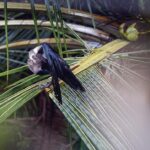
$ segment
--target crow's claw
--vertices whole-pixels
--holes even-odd
[[[47,82],[49,83],[39,85],[39,89],[44,89],[50,87],[51,83],[52,82]]]

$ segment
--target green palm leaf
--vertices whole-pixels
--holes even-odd
[[[91,1],[87,0],[87,6],[90,13],[71,9],[71,5],[70,1],[66,1],[69,9],[62,8],[56,3],[45,0],[43,4],[35,4],[34,0],[30,0],[30,3],[11,3],[6,0],[4,2],[0,2],[0,10],[4,10],[4,15],[0,16],[4,20],[0,20],[0,27],[2,32],[0,32],[0,71],[0,82],[5,85],[4,77],[9,75],[9,86],[1,87],[0,104],[0,123],[2,123],[20,108],[30,101],[42,91],[38,86],[45,83],[49,80],[47,76],[31,75],[26,65],[22,66],[22,64],[26,64],[28,51],[38,44],[44,42],[51,43],[58,53],[71,65],[75,68],[73,71],[74,73],[84,85],[86,92],[82,93],[73,90],[65,84],[60,82],[63,100],[63,105],[58,104],[53,92],[52,88],[46,90],[50,97],[56,104],[90,150],[122,150],[139,148],[143,143],[142,136],[137,131],[137,126],[139,120],[135,119],[139,113],[134,105],[136,97],[132,99],[133,105],[130,101],[130,97],[127,95],[132,95],[133,97],[140,92],[138,88],[135,84],[138,81],[149,83],[149,77],[147,77],[134,70],[137,66],[140,68],[148,67],[150,62],[149,55],[149,46],[144,43],[140,43],[141,41],[129,44],[129,42],[121,40],[115,40],[111,42],[116,37],[120,37],[117,23],[111,23],[111,20],[105,17],[93,14]],[[97,48],[90,48],[89,43],[94,41],[103,47]],[[125,90],[129,94],[123,94]],[[32,15],[28,14],[31,10]],[[27,18],[23,18],[25,14]],[[142,46],[144,50],[140,50]],[[118,88],[118,84],[122,86]],[[134,45],[136,48],[132,49]],[[130,47],[132,51],[129,52]],[[126,65],[130,62],[129,66]]]

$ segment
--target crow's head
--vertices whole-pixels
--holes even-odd
[[[35,48],[30,50],[29,52],[28,59],[27,63],[30,70],[35,74],[49,74],[50,72],[50,67],[51,69],[50,65],[51,65],[48,61],[47,59],[49,58],[49,53],[48,53],[50,50],[50,48],[47,43],[44,43],[39,46],[35,47]]]
[[[42,71],[42,64],[43,58],[42,53],[43,49],[42,51],[42,45],[38,46],[35,48],[29,51],[28,59],[27,63],[29,68],[33,73],[37,74]]]
[[[38,55],[42,50],[42,46],[40,46],[42,45],[38,46],[33,49],[29,51],[29,56],[28,54],[29,59],[33,61],[34,63],[36,60],[37,53]]]

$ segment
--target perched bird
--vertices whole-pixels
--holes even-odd
[[[29,51],[29,57],[27,63],[30,70],[35,74],[40,74],[38,75],[46,74],[50,74],[52,78],[51,83],[49,83],[53,85],[55,97],[56,97],[60,104],[62,104],[62,99],[60,87],[59,83],[59,79],[61,79],[62,80],[72,88],[76,90],[85,91],[85,90],[81,83],[80,82],[72,72],[70,69],[68,64],[53,50],[51,46],[46,43],[44,43],[39,46]]]

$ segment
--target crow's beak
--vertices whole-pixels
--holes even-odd
[[[33,51],[36,55],[42,47],[42,45],[38,46],[33,49]]]

